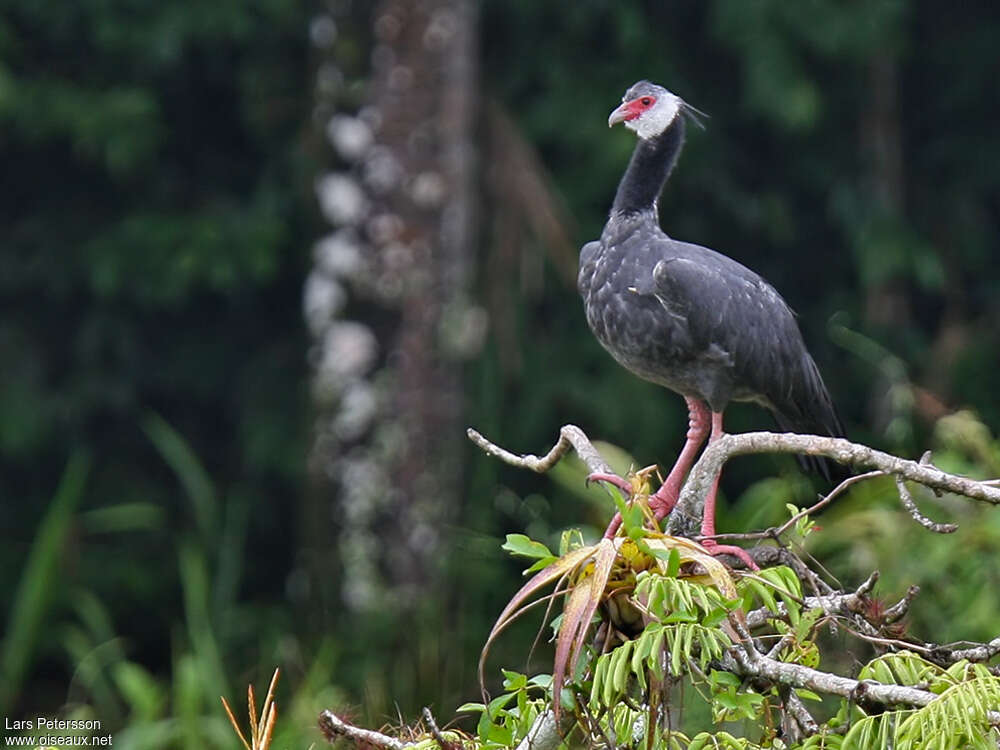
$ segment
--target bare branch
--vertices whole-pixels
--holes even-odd
[[[848,478],[818,502],[778,528],[741,536],[741,538],[765,538],[779,536],[804,514],[817,511],[831,502],[852,484],[884,473],[896,476],[902,502],[913,518],[926,527],[939,533],[951,533],[955,525],[932,522],[920,513],[902,482],[908,479],[935,490],[955,493],[1000,506],[1000,487],[995,487],[993,481],[982,482],[944,472],[929,463],[929,454],[925,453],[919,462],[900,458],[845,439],[787,433],[755,432],[725,435],[707,447],[691,471],[668,522],[667,533],[693,537],[700,523],[701,505],[709,487],[728,459],[734,456],[757,453],[792,453],[827,457],[849,466],[871,469],[867,473]],[[485,452],[511,465],[542,473],[547,472],[573,447],[592,473],[611,474],[612,470],[582,430],[573,424],[561,427],[559,440],[543,458],[530,454],[517,455],[494,443],[472,428],[467,429],[468,437]]]
[[[870,592],[879,578],[876,570],[867,580],[860,585],[856,591],[847,593],[837,592],[828,595],[816,597],[804,597],[802,604],[804,610],[820,608],[828,615],[850,616],[863,612]],[[752,629],[764,625],[767,621],[776,617],[783,618],[787,617],[787,610],[784,603],[778,603],[778,613],[765,608],[754,610],[746,614],[747,627]],[[901,605],[897,604],[894,608]]]
[[[382,733],[357,727],[345,721],[329,710],[323,710],[320,715],[318,721],[320,730],[331,745],[343,737],[359,744],[366,744],[387,750],[405,750],[405,748],[412,747],[412,743],[404,743],[398,739]]]
[[[868,479],[884,475],[883,471],[873,471],[849,477],[840,482],[835,488],[815,504],[795,515],[775,530],[774,535],[779,536],[783,534],[795,524],[798,520],[807,515],[811,515],[826,506],[848,489],[849,487]]]
[[[701,504],[714,479],[728,459],[734,456],[758,453],[789,453],[827,457],[845,465],[860,469],[877,470],[919,483],[935,490],[955,493],[1000,506],[1000,489],[989,484],[947,473],[931,465],[900,458],[845,439],[787,433],[754,432],[724,435],[707,447],[691,471],[668,523],[668,533],[689,536],[700,522]]]
[[[611,467],[603,458],[580,428],[574,425],[566,425],[561,428],[559,439],[546,455],[540,458],[531,454],[517,455],[497,445],[472,428],[467,428],[467,437],[486,453],[514,466],[529,469],[537,473],[545,473],[573,448],[588,467],[591,473],[613,473]]]
[[[734,672],[739,675],[763,679],[772,683],[807,689],[820,693],[836,695],[852,700],[861,705],[879,704],[887,706],[904,705],[921,707],[928,704],[938,696],[928,691],[904,686],[885,684],[867,680],[861,681],[813,669],[802,665],[774,660],[756,652],[752,653],[740,647],[732,647],[729,652],[735,663]]]
[[[429,707],[422,708],[422,716],[432,736],[437,742],[441,750],[451,750],[457,745],[444,737]]]
[[[926,528],[935,533],[946,534],[955,532],[959,527],[955,524],[934,522],[921,513],[906,486],[903,478],[897,475],[895,478],[896,485],[902,503],[913,519]]]
[[[806,737],[819,733],[819,725],[809,712],[800,698],[791,690],[787,690],[783,697],[783,701],[788,712],[794,719]]]
[[[884,611],[881,621],[885,624],[891,624],[900,620],[908,611],[910,605],[915,598],[919,593],[920,587],[912,584],[908,589],[906,595],[896,604]]]
[[[799,520],[820,510],[837,498],[851,486],[869,479],[887,475],[882,470],[876,470],[846,478],[830,492],[813,505],[800,511],[779,527],[771,527],[760,532],[730,533],[717,534],[710,537],[697,537],[696,541],[702,541],[706,539],[742,541],[760,539],[776,539],[786,532]]]
[[[976,663],[985,662],[1000,654],[1000,636],[987,643],[976,644],[967,648],[959,649],[946,646],[933,647],[931,658],[935,661],[943,660],[950,664],[964,659]]]

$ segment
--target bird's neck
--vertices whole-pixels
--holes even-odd
[[[629,165],[619,185],[612,208],[612,214],[625,215],[649,211],[655,213],[657,200],[673,167],[676,162],[684,141],[685,127],[683,116],[677,116],[669,126],[660,134],[647,139],[640,138],[631,158]]]

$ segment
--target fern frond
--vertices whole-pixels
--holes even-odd
[[[775,614],[779,611],[776,596],[784,603],[792,626],[796,625],[802,599],[801,583],[793,571],[788,566],[777,566],[742,576],[737,587],[743,598],[743,604],[747,610],[752,609],[755,601]]]
[[[907,686],[928,685],[933,692],[942,692],[951,685],[959,682],[961,678],[951,678],[945,670],[909,650],[880,655],[861,668],[858,679],[863,680],[874,680],[884,684],[909,685]],[[935,685],[938,689],[934,690]]]
[[[597,659],[591,684],[590,703],[595,711],[614,707],[626,694],[631,684],[644,693],[647,686],[647,671],[661,679],[666,667],[674,677],[686,674],[688,662],[698,663],[702,670],[713,660],[722,658],[724,651],[733,644],[728,636],[720,629],[696,623],[651,623],[638,638],[626,642]]]
[[[692,738],[687,750],[762,750],[761,746],[742,738],[737,738],[725,731],[714,733],[702,732]]]
[[[986,750],[995,750],[1000,735],[990,721],[988,714],[996,711],[1000,705],[1000,678],[995,677],[984,665],[975,664],[970,666],[972,678],[948,688],[934,701],[915,712],[901,724],[898,732],[901,748],[921,748],[945,750],[949,748],[982,748]]]
[[[853,726],[844,739],[843,750],[867,750],[871,748],[893,747],[897,750],[996,750],[1000,736],[989,716],[1000,707],[1000,678],[995,677],[984,665],[967,664],[963,667],[969,678],[948,686],[937,699],[920,709],[892,711],[864,718]],[[868,674],[892,677],[905,673],[908,678],[916,674],[930,674],[925,662],[914,654],[895,654],[896,660],[880,657],[861,672],[878,662]],[[938,668],[938,684],[943,684],[942,679],[955,679],[958,674],[947,674]]]
[[[688,579],[667,577],[651,571],[644,571],[637,576],[636,588],[633,598],[644,606],[650,616],[662,622],[677,622],[684,621],[699,622],[720,612],[724,613],[732,608],[731,604],[721,592],[714,587],[692,581]]]

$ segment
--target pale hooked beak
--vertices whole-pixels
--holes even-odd
[[[612,127],[616,124],[630,120],[635,118],[636,114],[630,107],[631,102],[623,102],[620,106],[611,113],[608,120],[608,126]]]

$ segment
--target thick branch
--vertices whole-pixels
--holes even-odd
[[[913,481],[939,492],[951,492],[1000,506],[1000,489],[992,481],[980,482],[941,471],[928,463],[927,455],[919,462],[903,459],[844,439],[782,433],[759,432],[724,436],[706,449],[690,473],[668,523],[668,534],[692,536],[696,534],[701,514],[701,504],[711,484],[729,457],[754,453],[792,453],[827,457],[851,467],[893,476],[901,490],[901,499],[912,517],[932,530],[948,533],[950,525],[931,522],[918,511],[903,482]],[[809,689],[819,693],[836,695],[866,706],[926,706],[938,696],[918,688],[853,679],[774,659],[757,651],[746,627],[758,627],[774,614],[761,610],[750,613],[738,630],[744,643],[729,652],[725,667],[737,674],[784,686]],[[492,443],[471,428],[468,437],[488,453],[512,465],[543,473],[574,447],[592,472],[609,473],[608,465],[579,428],[569,424],[561,429],[558,443],[544,456],[516,455]],[[912,586],[906,597],[885,612],[879,623],[869,623],[866,617],[869,593],[877,578],[875,573],[855,591],[804,598],[806,608],[819,607],[831,615],[849,617],[867,632],[858,634],[875,641],[877,626],[891,623],[904,615],[918,589]],[[891,647],[910,647],[935,661],[956,661],[961,658],[985,662],[1000,653],[1000,638],[985,644],[971,644],[963,649],[891,641]],[[547,738],[558,739],[552,720],[543,713],[518,750],[547,750]],[[788,707],[802,729],[810,732],[816,724],[800,704]],[[804,514],[830,502],[850,484],[873,475],[849,479]],[[766,536],[777,536],[792,525],[796,518],[777,529],[767,531]],[[761,549],[777,553],[784,551],[768,547]]]
[[[863,705],[878,704],[888,706],[902,705],[919,707],[927,705],[937,697],[934,693],[906,686],[884,684],[872,681],[861,681],[813,669],[802,665],[778,661],[759,654],[751,655],[741,647],[734,647],[731,651],[735,665],[734,673],[796,688],[804,688],[819,693],[838,695]]]
[[[789,453],[827,457],[858,470],[877,470],[919,483],[936,490],[955,493],[1000,506],[1000,489],[978,481],[947,473],[930,465],[897,457],[844,439],[787,433],[753,432],[738,434],[727,434],[708,446],[692,469],[668,524],[668,533],[689,536],[700,522],[700,507],[708,490],[725,463],[733,456],[757,453]]]
[[[980,663],[988,661],[1000,654],[1000,636],[986,643],[973,644],[961,649],[948,646],[935,646],[931,644],[926,644],[930,651],[927,657],[936,662],[953,663],[963,660]]]
[[[897,457],[845,439],[787,433],[754,432],[724,435],[705,450],[691,471],[669,520],[667,532],[674,535],[693,536],[699,526],[703,499],[712,482],[727,461],[733,456],[757,453],[789,453],[827,457],[856,469],[866,469],[896,476],[903,504],[916,520],[933,531],[949,533],[954,526],[930,521],[920,514],[903,484],[904,480],[914,481],[937,491],[952,492],[1000,506],[1000,488],[990,481],[982,482],[944,472],[929,464],[927,454],[918,462]],[[542,458],[531,454],[515,454],[494,443],[472,428],[467,429],[467,436],[485,452],[511,465],[542,473],[547,472],[573,447],[592,473],[612,473],[610,467],[580,428],[573,424],[561,427],[559,440]],[[843,488],[861,478],[850,478],[817,505],[829,503]]]

